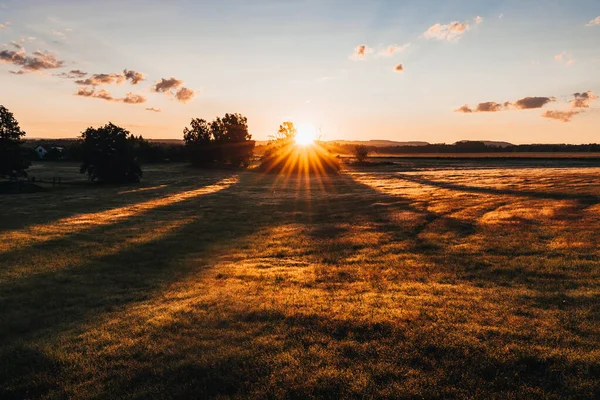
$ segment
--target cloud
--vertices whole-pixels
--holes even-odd
[[[7,21],[8,22],[3,23],[5,24],[0,24],[0,30],[2,30],[8,28],[11,24],[11,23]]]
[[[156,92],[163,93],[168,92],[172,89],[176,88],[182,85],[183,83],[184,82],[173,77],[172,77],[168,79],[162,79],[154,85],[153,90]]]
[[[353,53],[350,58],[354,60],[361,60],[365,59],[367,55],[373,53],[373,49],[372,49],[365,45],[360,45],[355,48]]]
[[[552,119],[557,120],[564,122],[570,122],[572,118],[576,115],[580,114],[580,112],[578,111],[567,111],[551,110],[547,110],[542,114],[540,115],[544,118]]]
[[[574,64],[575,62],[575,60],[571,59],[571,56],[565,51],[555,56],[554,55],[554,59],[559,62],[564,62],[569,66]]]
[[[20,50],[24,48],[23,47],[21,43],[23,43],[23,41],[18,42],[14,41],[11,41],[12,46]]]
[[[598,16],[587,23],[586,26],[588,26],[588,27],[600,25],[600,16]]]
[[[125,76],[117,73],[113,73],[109,74],[95,74],[88,78],[84,80],[80,80],[76,81],[77,84],[89,86],[96,86],[112,84],[122,84],[125,80]]]
[[[99,98],[105,100],[112,101],[116,101],[118,100],[114,99],[112,95],[107,91],[103,89],[102,89],[95,93],[94,93],[92,97]]]
[[[508,103],[506,106],[511,105],[521,110],[530,109],[534,109],[541,108],[548,103],[556,101],[556,99],[552,97],[526,97],[519,100],[512,104]]]
[[[94,93],[95,93],[95,89],[93,88],[79,87],[78,90],[76,94],[78,96],[89,97],[93,97]]]
[[[132,85],[135,85],[144,80],[145,77],[143,73],[138,72],[131,70],[127,70],[126,68],[123,72],[125,79],[130,80]]]
[[[183,103],[186,103],[191,100],[195,97],[195,93],[193,90],[183,87],[182,86],[175,94],[175,99]]]
[[[71,70],[71,71],[58,74],[55,74],[55,76],[71,79],[79,79],[84,78],[87,74],[87,73],[80,70]]]
[[[9,50],[4,50],[0,51],[0,63],[9,63],[23,67],[23,73],[51,69],[59,68],[63,66],[64,62],[58,59],[53,55],[46,52],[36,51],[30,57],[23,48],[22,48],[17,51]]]
[[[134,94],[130,92],[126,94],[125,98],[122,99],[123,102],[129,104],[138,104],[145,103],[147,100],[144,96],[136,94]]]
[[[589,103],[592,101],[597,100],[595,99],[599,98],[590,91],[585,91],[587,92],[579,93],[574,93],[573,95],[574,99],[571,102],[572,109],[573,108],[589,108]]]
[[[402,72],[404,71],[404,67],[403,64],[399,64],[394,67],[394,70],[398,72]]]
[[[144,110],[155,112],[161,112],[161,109],[160,108],[150,107],[151,108],[147,108]]]
[[[475,23],[477,24],[481,24],[483,22],[483,18],[479,16],[478,16],[474,18]]]
[[[423,34],[426,39],[434,39],[439,40],[452,41],[460,39],[464,33],[470,29],[469,23],[463,22],[454,21],[446,25],[442,25],[438,23],[432,26]]]
[[[503,106],[504,105],[494,102],[485,102],[483,103],[479,103],[476,109],[476,112],[497,112],[502,110]]]
[[[463,106],[455,110],[454,111],[454,112],[465,113],[473,113],[473,110],[467,105],[463,105]]]
[[[407,49],[411,44],[412,43],[408,43],[400,46],[396,45],[391,45],[385,48],[379,52],[380,55],[385,56],[391,56],[397,53],[400,53]]]
[[[121,102],[127,104],[138,104],[145,103],[146,99],[144,96],[131,93],[127,93],[124,98],[115,98],[107,91],[103,89],[96,91],[95,87],[80,87],[75,95],[85,97],[96,98],[108,101],[115,102]]]

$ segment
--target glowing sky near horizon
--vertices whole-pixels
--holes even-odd
[[[111,121],[147,138],[182,138],[182,131],[193,116],[210,120],[229,111],[246,114],[254,139],[267,140],[284,120],[315,126],[324,139],[422,141],[450,143],[459,140],[501,140],[516,143],[579,143],[600,142],[600,74],[600,2],[596,0],[518,0],[490,2],[477,0],[443,0],[413,1],[389,0],[352,1],[332,0],[234,0],[212,1],[153,0],[87,1],[0,0],[0,103],[13,112],[29,137],[74,137],[87,128]]]

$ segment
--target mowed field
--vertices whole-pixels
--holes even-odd
[[[39,193],[0,195],[0,398],[88,398],[92,399],[123,398],[588,398],[600,398],[600,167],[565,168],[569,163],[517,165],[508,160],[481,168],[475,163],[424,167],[421,163],[345,169],[339,176],[319,178],[280,177],[253,172],[201,171],[178,165],[146,167],[141,184],[125,186],[65,184]],[[32,167],[31,175],[80,179],[76,166],[44,164]]]

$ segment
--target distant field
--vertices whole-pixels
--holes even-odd
[[[415,154],[411,153],[403,154],[379,154],[375,152],[371,155],[371,158],[386,158],[390,159],[399,158],[493,158],[519,158],[566,159],[597,159],[600,163],[600,153],[590,152],[558,152],[554,153],[550,152],[509,152],[487,153],[419,153]]]
[[[40,193],[0,195],[0,399],[47,398],[469,398],[599,398],[600,388],[600,165],[567,161],[560,163],[499,161],[404,161],[398,164],[345,169],[340,176],[305,179],[261,175],[255,172],[199,171],[178,164],[147,167],[140,185],[88,185],[75,164],[34,164],[30,174],[46,181],[58,176],[70,183],[57,186],[42,182]]]

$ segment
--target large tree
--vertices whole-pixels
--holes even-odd
[[[22,138],[26,133],[22,131],[12,113],[5,107],[0,105],[0,176],[15,178],[21,176],[26,176],[26,170],[29,166],[30,162],[22,145],[24,141]]]
[[[254,148],[255,142],[251,140],[251,136],[248,129],[247,118],[240,114],[227,114],[223,117],[218,117],[210,123],[203,119],[192,119],[190,126],[183,130],[187,153],[192,163],[199,166],[221,165],[240,166],[247,166]]]
[[[142,171],[135,156],[135,138],[129,131],[111,123],[99,128],[89,128],[82,133],[82,164],[80,169],[81,173],[87,173],[89,177],[92,181],[97,180],[107,182],[136,182],[140,180],[142,175]]]

